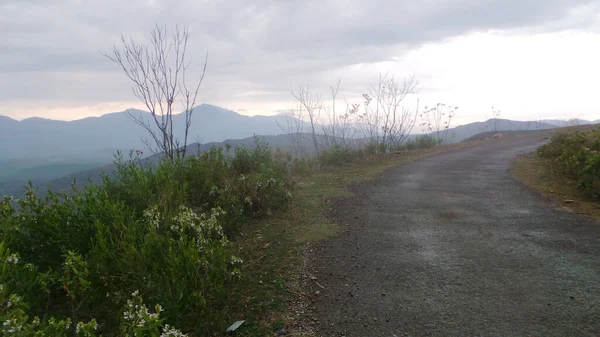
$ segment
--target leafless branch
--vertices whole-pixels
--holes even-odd
[[[138,43],[132,38],[121,37],[121,45],[113,47],[112,55],[102,54],[121,67],[124,73],[133,83],[132,91],[138,100],[142,102],[150,113],[151,121],[144,120],[144,115],[127,112],[128,117],[147,131],[155,144],[157,150],[170,160],[181,159],[185,157],[188,143],[189,130],[191,125],[194,106],[206,72],[208,54],[206,55],[201,74],[195,85],[191,89],[185,76],[192,61],[187,56],[187,48],[190,35],[187,28],[175,27],[170,36],[168,29],[157,25],[151,33],[150,42],[146,44]],[[174,122],[176,103],[180,98],[184,119],[183,139],[179,138]]]

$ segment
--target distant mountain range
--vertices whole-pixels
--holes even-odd
[[[89,176],[98,177],[103,170],[110,172],[115,152],[120,151],[126,154],[133,149],[146,150],[141,139],[147,136],[146,131],[132,122],[125,111],[73,121],[61,121],[38,118],[31,118],[19,121],[0,115],[0,195],[13,193],[18,190],[22,190],[22,185],[30,178],[37,185],[47,185],[50,181],[54,187],[62,187],[74,178],[81,182]],[[219,146],[226,144],[252,146],[254,134],[264,136],[273,148],[290,149],[291,145],[288,137],[284,135],[278,124],[285,125],[289,117],[284,115],[268,116],[247,116],[212,105],[205,104],[195,107],[189,142],[199,141],[202,145],[191,146],[204,150],[214,145]],[[484,122],[476,122],[458,126],[448,130],[446,142],[459,142],[481,132],[508,130],[533,130],[548,129],[569,125],[578,125],[600,123],[600,119],[593,122],[581,120],[548,120],[523,122],[503,119],[491,119]],[[174,115],[174,125],[182,125],[184,115]],[[133,113],[150,118],[149,113],[133,109]]]
[[[448,130],[447,142],[459,142],[482,132],[497,131],[511,131],[534,130],[539,130],[550,129],[563,126],[562,125],[554,124],[547,121],[516,121],[504,119],[490,119],[483,122],[475,122],[455,127]],[[580,124],[590,124],[590,122]]]
[[[132,122],[125,111],[98,116],[72,121],[61,121],[38,118],[30,118],[19,121],[0,115],[0,158],[9,159],[37,158],[39,160],[55,160],[75,159],[80,163],[84,161],[110,160],[117,150],[128,151],[132,149],[145,149],[141,138],[147,138],[146,131]],[[254,134],[271,135],[282,133],[276,122],[285,122],[286,116],[245,116],[229,110],[206,104],[195,107],[189,140],[203,143],[250,137]],[[183,125],[184,114],[173,115],[175,126]],[[148,112],[131,110],[134,114],[143,116],[147,121],[151,118]],[[183,130],[175,130],[175,134],[183,134]]]

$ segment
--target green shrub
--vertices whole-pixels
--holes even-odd
[[[35,336],[75,336],[94,337],[99,330],[105,330],[106,326],[100,326],[97,319],[92,317],[77,317],[82,296],[86,295],[92,285],[87,278],[89,272],[86,261],[78,254],[70,252],[66,255],[63,268],[65,272],[60,277],[66,296],[72,316],[68,318],[54,308],[45,311],[45,315],[51,313],[50,317],[37,315],[30,317],[32,311],[24,297],[18,294],[29,293],[38,289],[47,289],[47,282],[50,278],[49,273],[43,274],[38,272],[35,266],[30,263],[24,263],[18,253],[11,253],[4,241],[0,241],[0,322],[0,335],[24,337]],[[153,313],[149,312],[137,290],[119,312],[123,318],[117,329],[113,332],[117,335],[154,336],[170,333],[171,336],[184,336],[179,331],[166,324],[161,316],[162,306],[156,305]],[[111,320],[118,321],[113,316]]]
[[[233,185],[236,194],[243,198],[244,214],[251,216],[259,216],[270,215],[273,210],[280,209],[285,209],[291,200],[292,195],[285,187],[285,181],[281,178],[280,168],[270,167],[272,168],[265,168],[259,172],[251,173],[247,175],[239,175],[237,183]]]
[[[336,166],[356,160],[359,156],[360,152],[356,150],[340,145],[335,145],[330,148],[322,151],[318,158],[319,162],[324,166]]]
[[[377,154],[378,146],[376,142],[369,142],[364,148],[363,150],[365,155],[373,155]]]
[[[183,205],[177,212],[160,213],[157,206],[149,207],[140,218],[121,203],[109,199],[100,187],[93,187],[67,201],[58,201],[54,196],[40,199],[29,193],[27,199],[18,201],[24,210],[17,213],[8,201],[3,202],[2,240],[10,250],[17,252],[20,261],[27,263],[31,271],[37,271],[35,277],[26,278],[21,274],[0,281],[11,294],[21,293],[28,305],[28,313],[45,318],[49,312],[59,320],[70,319],[74,322],[83,317],[95,317],[100,322],[104,331],[115,331],[119,325],[114,320],[115,315],[131,293],[139,289],[144,297],[151,303],[160,303],[165,309],[164,315],[168,322],[192,331],[201,331],[212,327],[213,322],[222,322],[222,316],[215,308],[222,307],[226,297],[225,286],[232,274],[239,275],[236,260],[231,254],[219,220],[224,214],[219,208],[199,215]],[[199,323],[196,314],[204,318]]]
[[[234,171],[240,174],[246,174],[258,171],[261,165],[270,165],[273,163],[271,150],[268,144],[256,136],[254,137],[255,147],[251,150],[245,147],[240,147],[235,150],[235,154],[231,162],[231,165]]]
[[[405,146],[407,150],[413,150],[417,148],[417,144],[415,140],[408,140],[407,142],[406,140]]]
[[[291,167],[291,171],[293,174],[302,175],[311,175],[314,170],[316,166],[316,161],[311,158],[303,157],[299,157],[301,158],[295,158],[292,160]]]
[[[42,197],[37,196],[33,187],[27,189],[24,198],[14,202],[7,198],[0,202],[0,318],[10,323],[0,329],[21,329],[23,337],[34,334],[94,336],[96,332],[108,335],[158,336],[174,326],[197,335],[212,335],[227,323],[228,290],[241,278],[241,260],[232,255],[229,242],[247,218],[268,215],[272,212],[287,207],[291,200],[285,165],[273,160],[267,144],[258,142],[253,150],[241,149],[230,156],[217,148],[181,161],[161,161],[153,164],[145,163],[133,156],[127,161],[117,157],[117,167],[113,174],[104,176],[102,182],[67,194],[49,193]],[[164,309],[150,313],[144,303]],[[138,313],[133,315],[130,305],[138,306]]]
[[[553,136],[549,143],[543,145],[538,148],[537,153],[540,157],[551,159],[553,168],[560,173],[577,181],[581,188],[594,198],[600,199],[600,127],[590,132],[577,132],[570,134],[558,134]]]
[[[402,144],[396,146],[395,150],[398,151],[408,150],[423,149],[430,148],[436,146],[437,142],[435,138],[427,135],[421,135],[423,136],[418,136],[414,139],[410,139],[406,141]]]
[[[421,136],[417,136],[415,140],[415,144],[416,148],[424,149],[426,148],[430,148],[438,145],[438,144],[437,140],[433,137],[428,135],[423,135]]]
[[[596,152],[596,153],[591,154],[586,163],[585,167],[579,172],[578,177],[579,182],[583,189],[587,191],[591,196],[599,200],[600,200],[600,153]]]

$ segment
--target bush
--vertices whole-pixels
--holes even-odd
[[[424,149],[426,148],[430,148],[438,145],[438,142],[434,137],[426,135],[422,135],[415,138],[415,144],[416,148]]]
[[[418,136],[413,140],[407,140],[403,145],[395,147],[397,151],[406,150],[424,149],[433,147],[438,144],[435,138],[431,136],[425,135]]]
[[[88,186],[67,194],[50,193],[39,198],[31,185],[23,198],[14,202],[7,198],[0,202],[0,318],[8,323],[0,329],[19,329],[25,337],[33,334],[94,336],[96,332],[108,335],[158,336],[176,326],[195,335],[211,335],[223,328],[227,320],[228,290],[241,276],[241,260],[232,255],[229,242],[247,218],[267,215],[276,210],[285,209],[291,200],[285,168],[273,159],[267,144],[258,142],[253,150],[243,148],[230,155],[217,148],[181,161],[164,161],[144,164],[133,155],[129,161],[117,158],[117,168],[112,175],[104,176],[101,184]],[[145,302],[156,311],[147,310]]]
[[[417,144],[415,140],[408,140],[407,142],[406,140],[405,146],[407,150],[413,150],[417,148]]]
[[[377,154],[378,146],[378,144],[377,143],[372,141],[373,142],[369,142],[364,148],[364,154],[369,156]]]
[[[317,164],[315,160],[311,158],[303,157],[299,157],[301,158],[295,158],[292,160],[291,167],[291,171],[293,174],[302,175],[310,175],[314,170]]]
[[[550,142],[538,148],[537,153],[540,157],[551,159],[553,168],[562,174],[572,179],[576,180],[581,188],[594,198],[600,199],[600,127],[590,132],[577,132],[570,134],[558,134],[553,136]]]
[[[269,144],[255,136],[254,138],[255,146],[251,151],[245,147],[240,147],[235,150],[235,154],[231,162],[231,165],[234,171],[240,174],[246,174],[257,171],[259,170],[261,165],[270,165],[273,163],[271,150]]]
[[[318,158],[319,162],[324,166],[336,166],[356,160],[360,155],[360,151],[355,150],[344,146],[339,145],[335,145],[330,148],[322,151]]]

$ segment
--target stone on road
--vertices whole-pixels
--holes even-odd
[[[316,298],[315,308],[321,336],[600,336],[600,224],[588,218],[570,213],[513,180],[510,173],[511,160],[520,153],[531,152],[539,145],[537,140],[501,140],[473,148],[459,150],[428,158],[393,169],[371,182],[354,187],[356,197],[338,202],[334,215],[349,225],[347,231],[317,246],[313,263],[319,280],[325,287]]]

